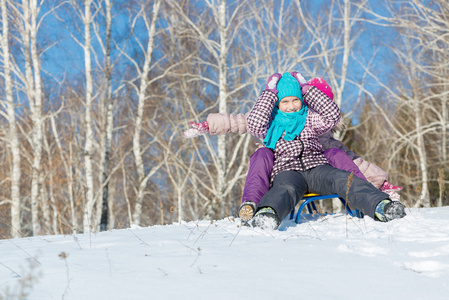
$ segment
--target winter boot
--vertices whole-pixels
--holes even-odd
[[[256,209],[256,205],[254,202],[250,201],[244,201],[240,206],[238,212],[238,214],[242,222],[245,222],[249,220],[253,217],[254,214]]]
[[[272,207],[264,207],[260,209],[259,209],[255,215],[251,220],[247,222],[248,226],[253,227],[258,227],[264,229],[269,229],[274,230],[278,229],[279,225],[280,225],[281,221]]]
[[[404,207],[400,202],[396,201],[392,201],[388,199],[384,200],[382,200],[377,206],[375,212],[375,216],[379,221],[383,222],[387,222],[396,219],[402,218],[406,215]]]

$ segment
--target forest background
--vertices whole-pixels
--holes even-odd
[[[182,135],[192,121],[204,121],[210,112],[243,113],[249,112],[272,72],[300,71],[307,79],[321,75],[330,85],[348,126],[338,137],[352,150],[369,162],[375,163],[388,172],[390,182],[404,187],[400,199],[409,207],[427,207],[448,205],[447,187],[449,182],[448,156],[449,32],[449,6],[446,0],[360,0],[317,0],[311,1],[289,0],[73,0],[69,1],[1,0],[0,102],[0,238],[88,232],[139,225],[143,226],[201,219],[218,219],[234,215],[240,203],[249,158],[256,148],[256,140],[248,135],[206,136],[187,140]]]

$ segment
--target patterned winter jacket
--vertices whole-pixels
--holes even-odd
[[[304,95],[304,100],[311,109],[308,109],[305,126],[298,138],[291,141],[287,141],[282,138],[277,141],[274,151],[274,165],[271,177],[271,181],[279,172],[289,170],[304,171],[323,164],[328,164],[327,160],[322,153],[323,151],[322,146],[319,142],[318,137],[324,133],[332,129],[340,120],[340,111],[337,105],[328,96],[312,85]],[[263,91],[256,102],[247,119],[247,127],[249,132],[253,135],[264,140],[272,119],[271,113],[278,99],[277,95],[270,91]]]

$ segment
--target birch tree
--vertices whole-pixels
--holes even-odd
[[[24,49],[25,73],[23,80],[25,83],[25,88],[29,103],[31,114],[32,124],[32,131],[30,135],[30,142],[32,149],[31,191],[31,203],[32,229],[33,235],[39,234],[41,229],[39,217],[39,176],[41,169],[41,165],[43,142],[43,134],[42,129],[43,123],[42,106],[43,98],[42,91],[41,68],[40,55],[37,46],[37,36],[39,28],[38,23],[38,16],[40,9],[36,0],[22,1],[21,6],[21,11],[19,29],[22,38],[21,41]],[[20,13],[18,9],[16,13]]]
[[[148,40],[144,54],[144,62],[142,68],[139,68],[139,76],[138,99],[136,115],[134,124],[133,145],[133,153],[138,176],[138,183],[136,199],[133,215],[132,223],[139,225],[141,221],[142,207],[148,180],[154,175],[161,165],[154,166],[149,171],[145,171],[145,165],[143,159],[143,152],[141,143],[142,123],[145,104],[148,97],[147,93],[150,82],[148,78],[151,64],[154,47],[154,40],[156,32],[156,23],[158,16],[161,2],[160,0],[153,3],[151,19],[147,14],[147,8],[148,2],[142,3],[140,10],[133,23],[134,25],[138,18],[142,18],[148,31]]]
[[[9,43],[9,25],[8,6],[6,0],[1,0],[2,24],[2,35],[1,33],[2,48],[3,68],[5,87],[5,94],[6,101],[2,104],[6,109],[6,113],[5,117],[8,121],[9,125],[9,135],[7,139],[11,150],[12,158],[10,173],[11,183],[11,236],[18,239],[21,235],[21,205],[22,205],[20,193],[21,161],[20,146],[15,113],[15,107],[13,92],[13,82],[11,74],[11,65]]]
[[[90,232],[92,227],[93,210],[95,202],[94,191],[94,182],[93,165],[92,160],[94,139],[92,125],[92,119],[93,83],[91,60],[91,29],[92,17],[91,10],[92,0],[84,0],[84,13],[83,17],[84,27],[84,46],[83,44],[84,53],[86,81],[85,108],[85,123],[86,131],[84,151],[85,181],[86,179],[86,197],[84,209],[84,214],[83,225],[85,233]]]
[[[103,163],[102,172],[102,179],[101,181],[103,186],[102,197],[102,201],[99,201],[100,204],[97,210],[100,215],[99,222],[100,220],[100,230],[103,231],[107,229],[108,222],[109,186],[111,151],[111,147],[113,128],[113,112],[112,85],[111,78],[112,74],[111,53],[111,32],[112,18],[111,14],[112,4],[110,0],[105,0],[105,17],[106,27],[105,31],[106,37],[103,48],[105,64],[104,72],[105,90],[105,97],[106,117],[105,132],[103,135],[103,139],[104,151],[102,151],[102,159]]]

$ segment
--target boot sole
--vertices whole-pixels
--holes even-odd
[[[385,216],[388,221],[405,217],[406,215],[404,207],[400,202],[393,201],[391,202],[385,206]]]
[[[254,209],[249,205],[243,205],[239,211],[239,216],[242,221],[245,222],[249,220],[253,217],[254,213]]]

